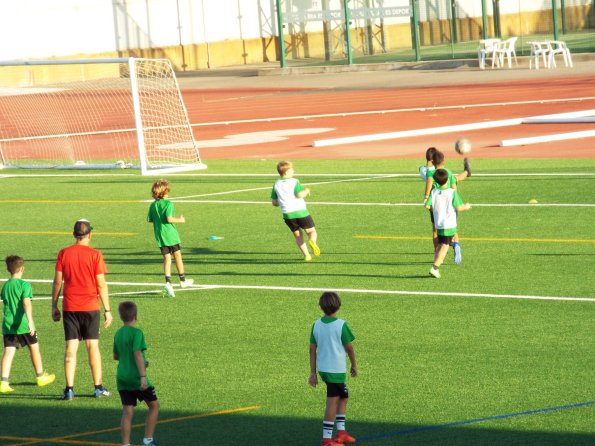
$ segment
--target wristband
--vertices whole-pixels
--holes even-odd
[[[104,313],[111,313],[111,310],[104,310]]]

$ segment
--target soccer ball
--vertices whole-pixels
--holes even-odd
[[[472,149],[471,143],[468,139],[464,138],[461,138],[455,142],[455,148],[456,152],[462,155],[465,155],[471,152],[471,147]]]

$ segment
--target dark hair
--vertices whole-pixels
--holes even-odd
[[[425,154],[427,162],[428,161],[433,161],[433,158],[434,154],[438,149],[435,147],[430,147],[426,150],[426,154]]]
[[[80,240],[87,236],[89,234],[90,234],[93,229],[93,228],[88,220],[84,219],[81,219],[74,223],[73,233],[74,237]]]
[[[341,301],[339,296],[334,292],[324,292],[321,296],[319,300],[319,305],[322,310],[327,315],[333,314],[339,310],[341,306]]]
[[[444,169],[440,168],[435,171],[434,176],[433,176],[435,181],[441,186],[445,185],[448,182],[449,176],[448,172]]]
[[[14,255],[10,255],[12,256],[7,256],[5,259],[7,270],[11,275],[17,273],[22,266],[24,265],[24,261],[22,257]]]
[[[444,161],[444,154],[440,151],[436,149],[432,157],[432,161],[434,166],[437,166],[443,163]]]
[[[120,303],[118,308],[121,320],[125,323],[133,322],[137,316],[137,311],[138,313],[137,307],[135,303],[131,301],[124,301]]]

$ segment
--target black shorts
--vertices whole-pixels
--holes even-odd
[[[79,340],[90,340],[99,339],[100,311],[77,312],[63,311],[63,322],[65,338],[66,341],[75,339]]]
[[[345,383],[330,383],[325,381],[327,388],[327,397],[340,397],[341,399],[345,399],[349,398],[348,388]]]
[[[299,230],[300,228],[306,230],[314,227],[315,225],[312,218],[309,214],[308,216],[299,218],[289,219],[285,219],[285,224],[289,227],[292,232]]]
[[[4,347],[12,347],[16,348],[33,345],[38,343],[37,335],[36,334],[32,336],[28,333],[24,334],[6,334],[3,336],[4,340]]]
[[[154,387],[149,387],[144,390],[138,390],[134,391],[128,390],[120,390],[119,392],[121,401],[123,406],[136,406],[138,401],[152,402],[157,400],[157,396]]]
[[[438,235],[438,242],[439,244],[443,244],[450,245],[454,236],[450,236]]]
[[[175,244],[177,245],[169,246],[164,246],[160,247],[160,251],[162,255],[172,254],[180,250],[181,249],[180,244]]]

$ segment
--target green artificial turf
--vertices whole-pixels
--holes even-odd
[[[132,299],[139,305],[139,326],[146,332],[150,375],[162,406],[156,436],[161,445],[316,445],[320,439],[325,390],[308,388],[308,348],[310,325],[321,315],[316,303],[322,290],[339,290],[344,304],[338,316],[347,319],[354,332],[360,377],[348,380],[351,397],[347,413],[348,430],[364,445],[586,445],[595,443],[593,376],[593,353],[595,225],[595,162],[591,160],[488,160],[474,160],[473,176],[459,185],[460,193],[474,208],[458,217],[464,262],[457,266],[449,252],[439,281],[428,276],[433,256],[428,212],[422,207],[423,184],[416,175],[416,160],[295,161],[296,176],[313,191],[308,204],[317,226],[322,256],[304,264],[278,209],[270,206],[270,189],[275,178],[274,161],[210,161],[208,170],[194,175],[168,175],[177,215],[184,215],[188,223],[178,226],[187,275],[204,287],[178,291],[175,299],[162,298],[162,260],[146,220],[152,180],[133,171],[87,173],[6,170],[2,172],[0,254],[20,254],[26,261],[25,279],[33,281],[35,319],[46,370],[57,374],[57,382],[37,389],[27,353],[19,350],[10,373],[14,394],[0,395],[0,445],[119,444],[120,401],[115,388],[115,362],[111,359],[112,339],[120,321],[101,333],[105,385],[116,394],[111,398],[94,400],[84,346],[79,352],[74,401],[56,401],[64,385],[62,325],[51,322],[49,294],[57,251],[72,243],[72,224],[80,217],[88,218],[94,226],[93,245],[105,254],[113,310],[121,300]],[[134,423],[142,424],[146,411],[140,404]],[[143,432],[140,426],[132,432],[137,445]],[[215,241],[206,240],[211,234],[225,238]]]

